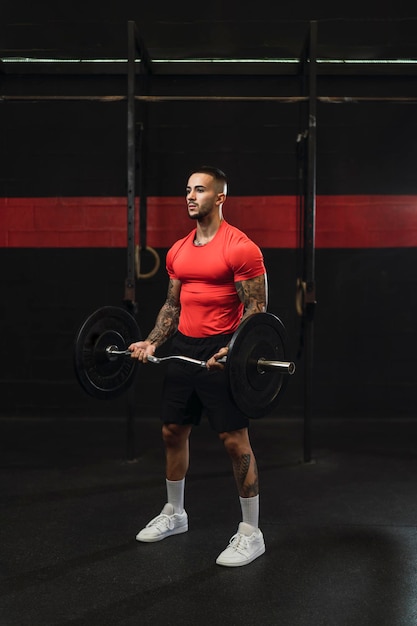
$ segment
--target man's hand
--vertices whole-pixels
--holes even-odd
[[[147,355],[154,355],[156,349],[155,345],[148,341],[140,341],[131,344],[128,348],[131,352],[131,358],[136,358],[142,362],[147,362]]]
[[[223,370],[224,368],[224,363],[219,363],[219,359],[220,359],[225,356],[227,356],[229,349],[228,347],[223,347],[216,353],[207,361],[207,369],[216,370]]]

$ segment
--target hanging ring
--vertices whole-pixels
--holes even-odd
[[[299,317],[303,317],[305,311],[306,295],[306,282],[301,279],[302,278],[297,278],[296,285],[296,294],[295,301],[296,311]]]
[[[136,245],[135,250],[135,263],[136,277],[139,279],[148,279],[152,277],[156,274],[159,269],[160,265],[160,259],[159,255],[155,249],[149,246],[142,248],[138,245]],[[142,250],[151,253],[154,259],[154,266],[150,272],[144,273],[140,273],[140,254]]]

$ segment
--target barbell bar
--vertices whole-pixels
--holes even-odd
[[[232,399],[242,412],[249,417],[256,419],[265,416],[275,408],[288,382],[289,376],[295,373],[295,364],[288,360],[288,337],[285,327],[278,317],[270,313],[257,313],[245,319],[233,335],[229,345],[228,355],[219,360],[224,364]],[[110,399],[123,393],[133,382],[138,363],[137,359],[120,357],[131,356],[129,345],[141,340],[141,334],[135,319],[127,310],[115,307],[103,307],[92,314],[81,327],[76,338],[74,353],[75,370],[79,381],[86,392],[95,397]],[[147,360],[156,364],[171,360],[179,360],[205,368],[208,362],[181,355],[158,357],[150,355]]]
[[[296,367],[294,362],[275,361],[267,360],[263,358],[259,358],[257,362],[257,368],[260,373],[276,368],[289,375],[293,375],[295,373]],[[203,368],[207,368],[207,361],[199,360],[183,355],[171,355],[163,357],[157,357],[153,355],[148,355],[147,359],[150,363],[157,364],[170,360],[178,360],[188,362]],[[111,355],[124,356],[131,356],[131,350],[117,350],[117,347],[111,345],[106,348],[106,352],[111,358]],[[216,361],[223,364],[227,363],[227,357],[225,356]]]

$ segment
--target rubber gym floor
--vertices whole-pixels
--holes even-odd
[[[312,426],[312,461],[303,462],[303,419],[272,417],[251,422],[251,437],[259,468],[261,493],[261,527],[266,541],[266,553],[247,567],[222,569],[214,561],[236,530],[241,515],[229,462],[218,439],[205,422],[192,432],[191,463],[186,485],[186,507],[189,518],[189,532],[154,544],[140,544],[134,536],[161,509],[165,501],[164,464],[158,418],[137,419],[135,423],[135,459],[128,459],[124,419],[0,419],[1,467],[1,517],[0,626],[212,625],[303,626],[408,626],[417,625],[417,420],[393,419],[314,419]]]

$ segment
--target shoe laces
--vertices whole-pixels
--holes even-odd
[[[167,529],[172,529],[174,525],[173,517],[163,513],[161,513],[148,523],[146,527],[155,527],[162,532]]]
[[[249,546],[249,539],[251,538],[239,532],[232,536],[229,542],[229,546],[238,552],[243,553],[248,550]]]

